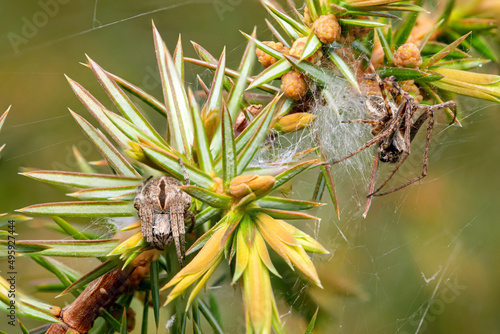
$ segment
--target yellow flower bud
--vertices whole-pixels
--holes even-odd
[[[260,257],[256,247],[251,247],[249,251],[247,267],[242,276],[243,294],[245,305],[245,309],[248,315],[248,322],[254,333],[270,333],[271,326],[272,322],[274,297],[272,291],[269,272]]]
[[[59,317],[61,314],[61,308],[57,306],[52,306],[51,305],[50,310],[54,316]]]
[[[251,174],[249,175],[240,175],[236,177],[230,182],[229,189],[230,194],[236,197],[243,197],[253,192],[257,196],[264,194],[271,190],[275,183],[275,180],[273,176],[265,175],[267,176],[260,176]]]
[[[283,224],[283,221],[274,219],[268,215],[262,213],[257,215],[256,220],[258,229],[262,236],[270,247],[292,267],[292,263],[297,268],[319,287],[322,287],[316,269],[311,260],[298,240],[287,229]]]
[[[142,163],[155,169],[158,169],[158,165],[145,154],[140,145],[134,142],[128,142],[129,146],[131,147],[127,152],[130,157],[135,160]]]
[[[280,118],[277,122],[274,127],[277,131],[281,132],[286,133],[297,131],[302,129],[312,124],[312,123],[317,116],[309,113],[295,113],[293,114],[287,115]]]
[[[143,237],[141,232],[138,232],[130,237],[124,241],[108,254],[109,256],[114,255],[121,254],[135,248],[137,246],[142,242],[144,242]]]
[[[215,133],[216,128],[220,121],[219,111],[217,110],[206,110],[205,107],[202,111],[201,115],[202,119],[205,129],[207,137],[211,140],[213,137]]]
[[[131,147],[127,152],[132,158],[138,161],[142,162],[145,160],[145,156],[140,145],[134,142],[129,142],[130,147]]]
[[[196,256],[163,287],[160,290],[164,290],[175,285],[175,286],[170,292],[165,303],[165,305],[169,303],[195,282],[200,279],[201,279],[193,290],[189,298],[189,304],[193,299],[194,297],[205,283],[221,262],[224,251],[224,247],[227,247],[222,242],[229,225],[222,225],[219,229],[215,230],[206,243]]]
[[[327,250],[316,240],[300,230],[282,220],[278,220],[284,228],[293,235],[300,244],[304,249],[306,251],[314,253],[325,254],[329,254],[328,250]]]

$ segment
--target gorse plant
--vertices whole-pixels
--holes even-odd
[[[261,1],[286,36],[271,22],[266,22],[277,41],[258,41],[256,32],[244,34],[248,42],[238,70],[227,69],[225,50],[218,59],[194,42],[199,59],[185,58],[180,38],[173,55],[169,52],[157,29],[153,26],[154,43],[163,92],[163,102],[118,76],[108,72],[89,57],[87,64],[120,113],[110,111],[80,84],[68,77],[72,90],[105,132],[95,127],[82,116],[70,110],[71,115],[105,160],[91,164],[75,151],[80,172],[31,170],[23,174],[33,179],[71,189],[69,195],[78,201],[37,204],[20,209],[23,214],[50,216],[61,232],[74,240],[17,241],[15,251],[29,257],[55,275],[61,282],[53,289],[63,295],[71,292],[77,299],[63,310],[19,293],[16,301],[22,315],[49,322],[32,333],[126,333],[132,330],[131,302],[136,298],[143,302],[141,333],[148,333],[148,314],[151,303],[157,329],[160,325],[160,308],[168,304],[176,318],[169,330],[184,334],[190,317],[194,332],[204,332],[200,314],[207,320],[210,332],[223,333],[223,327],[216,300],[210,292],[208,302],[196,296],[217,270],[224,273],[216,280],[240,286],[244,304],[247,333],[284,332],[271,283],[271,275],[282,278],[274,263],[281,261],[299,272],[304,284],[322,285],[309,253],[328,254],[327,250],[312,237],[291,224],[287,220],[318,220],[304,211],[320,207],[323,190],[327,189],[337,214],[339,209],[330,163],[336,159],[322,144],[322,127],[313,124],[321,109],[341,113],[349,121],[351,116],[339,107],[329,85],[337,80],[348,82],[346,92],[355,98],[376,95],[387,119],[360,120],[372,125],[373,138],[405,137],[407,147],[425,120],[431,122],[438,107],[447,109],[452,122],[459,122],[451,102],[444,105],[442,95],[461,94],[499,102],[499,76],[474,73],[469,70],[486,63],[487,59],[473,58],[466,52],[470,46],[494,61],[494,54],[486,51],[484,35],[492,32],[494,20],[471,17],[472,12],[456,10],[452,0],[432,26],[421,28],[422,4],[387,0],[345,1],[323,1],[309,0],[302,13],[292,5],[292,16],[273,1]],[[278,133],[285,134],[300,130],[313,132],[316,144],[284,161],[256,162],[255,157],[267,149]],[[137,220],[121,230],[130,234],[124,239],[106,239],[74,228],[70,219],[77,217],[91,218],[136,217],[142,205],[149,205]],[[194,231],[188,234],[189,248],[183,261],[184,222],[178,220],[186,217],[187,227],[190,220],[180,209],[164,209],[170,205],[165,181],[159,181],[145,204],[140,185],[150,176],[175,178],[172,186],[191,207],[182,208],[195,217]],[[276,190],[302,173],[317,167],[321,169],[312,201],[292,199],[280,195]],[[212,69],[214,79],[208,85],[199,77],[202,92],[196,93],[184,83],[184,61]],[[54,256],[95,257],[103,263],[83,276],[55,260]],[[134,96],[165,118],[167,131],[164,135],[132,101]],[[9,304],[9,283],[3,278],[0,285],[0,299],[5,309]],[[176,244],[164,250],[149,243],[147,233],[162,234],[163,245]],[[401,147],[391,148],[381,142],[375,161],[383,160],[379,153],[407,153]],[[374,170],[365,213],[369,207],[374,189],[376,166]],[[251,76],[257,59],[266,68],[255,76]],[[306,314],[311,320],[307,333],[312,333],[317,313]],[[175,247],[180,267],[171,258]],[[281,81],[280,89],[271,83],[279,77]],[[0,245],[8,250],[8,241],[1,240]],[[389,143],[402,146],[396,139]],[[7,111],[0,119],[2,127]],[[425,110],[417,117],[416,110]],[[186,301],[179,298],[186,292]],[[372,117],[367,109],[365,118]]]
[[[456,104],[443,98],[455,93],[498,102],[498,76],[476,73],[470,70],[496,59],[491,52],[484,52],[490,59],[472,58],[467,51],[472,48],[481,52],[486,48],[484,37],[495,33],[495,20],[474,17],[471,9],[463,11],[455,9],[453,1],[449,2],[439,18],[430,18],[419,15],[426,12],[421,6],[395,1],[312,1],[306,2],[303,15],[292,5],[293,15],[287,15],[279,5],[271,0],[262,2],[285,33],[288,39],[284,37],[272,23],[266,22],[278,41],[256,42],[260,62],[265,68],[252,82],[249,87],[256,88],[269,83],[276,78],[281,78],[281,90],[290,98],[298,101],[295,110],[302,115],[308,113],[316,114],[325,112],[321,105],[327,105],[333,114],[340,114],[341,123],[362,123],[371,124],[374,138],[343,156],[336,152],[327,152],[322,143],[325,139],[338,140],[328,127],[325,131],[319,126],[316,136],[317,144],[321,151],[321,158],[337,163],[377,144],[377,153],[374,159],[364,216],[368,213],[373,197],[393,192],[413,183],[426,176],[430,137],[433,125],[434,111],[445,109],[453,123],[461,124],[457,117]],[[426,120],[430,120],[427,127],[427,140],[421,176],[389,191],[380,192],[409,155],[411,142]],[[368,98],[364,118],[355,120],[339,99],[338,92],[332,92],[332,81],[340,81],[344,78],[353,88],[350,93],[354,100],[357,94],[382,96],[385,103],[373,106]],[[397,163],[395,169],[379,187],[375,183],[378,161]],[[338,214],[338,207],[333,180],[326,169],[318,179],[316,190],[327,184]],[[387,11],[407,12],[403,21]],[[458,28],[462,22],[472,30],[463,35],[458,35],[465,30]],[[315,200],[320,200],[322,191],[315,191]],[[473,32],[476,37],[470,42],[464,42]],[[370,57],[370,67],[362,63]],[[393,98],[395,103],[391,104],[386,95]],[[396,157],[386,160],[387,153]],[[337,116],[323,115],[322,119]],[[429,24],[428,19],[438,23]],[[423,106],[437,104],[431,108]]]
[[[116,149],[107,138],[80,115],[70,112],[89,139],[103,156],[112,173],[108,174],[50,171],[30,171],[24,175],[48,183],[84,189],[70,194],[82,201],[32,205],[19,211],[26,213],[54,216],[54,221],[74,238],[82,241],[63,242],[57,247],[46,242],[18,243],[19,247],[26,247],[25,251],[44,256],[40,248],[50,250],[51,256],[94,256],[103,258],[104,264],[80,279],[66,279],[66,293],[78,291],[95,278],[118,267],[131,275],[139,269],[131,271],[130,267],[142,268],[151,266],[150,285],[156,317],[159,305],[158,291],[161,271],[172,272],[161,251],[147,252],[154,247],[148,244],[140,231],[119,244],[116,240],[89,240],[60,217],[118,217],[133,216],[136,212],[131,202],[144,176],[166,174],[180,180],[184,179],[181,160],[192,185],[179,187],[193,198],[192,209],[196,214],[196,227],[214,225],[193,244],[186,254],[199,253],[165,285],[165,289],[175,285],[168,295],[166,303],[171,302],[192,284],[197,282],[190,294],[186,308],[187,313],[197,293],[206,283],[225,256],[234,266],[233,283],[241,283],[248,317],[248,326],[257,332],[268,331],[272,322],[277,331],[282,331],[270,284],[269,271],[279,276],[270,259],[266,243],[290,265],[296,267],[315,284],[321,286],[316,270],[306,252],[328,253],[317,241],[281,219],[318,219],[308,214],[297,212],[319,206],[319,203],[270,196],[272,191],[302,172],[319,165],[321,161],[315,160],[290,163],[276,175],[269,174],[276,168],[255,167],[249,168],[249,164],[268,136],[277,114],[281,114],[287,105],[280,95],[273,98],[236,138],[234,134],[232,120],[245,105],[244,98],[248,74],[255,59],[254,42],[249,43],[243,59],[238,80],[230,86],[227,104],[223,101],[225,58],[224,51],[218,62],[213,81],[201,113],[192,92],[183,88],[182,48],[180,42],[172,58],[158,32],[154,27],[155,45],[167,108],[150,96],[123,80],[108,73],[89,58],[89,65],[105,90],[122,113],[123,117],[108,110],[80,85],[68,77],[71,86],[82,102],[124,152],[140,164],[133,166],[125,156]],[[169,137],[165,139],[150,125],[123,90],[120,85],[160,111],[168,120]],[[64,318],[68,311],[63,309],[64,325],[54,325],[49,333],[59,327],[74,328],[84,333],[94,321],[86,318],[83,324],[74,324],[77,320]],[[53,264],[49,267],[61,277],[68,276]],[[84,253],[69,251],[76,246],[85,247]],[[212,140],[208,139],[206,128],[213,129]],[[139,221],[125,229],[130,230],[141,226]],[[221,327],[214,322],[214,329]]]

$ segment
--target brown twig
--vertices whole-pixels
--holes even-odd
[[[94,321],[98,318],[100,309],[109,309],[117,300],[119,296],[135,291],[142,280],[149,272],[149,266],[137,267],[131,265],[123,269],[119,267],[91,282],[87,287],[77,298],[73,303],[62,310],[59,316],[61,323],[53,324],[45,334],[83,334],[92,328]]]

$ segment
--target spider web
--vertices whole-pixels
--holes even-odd
[[[371,138],[371,127],[365,124],[355,123],[342,123],[342,121],[367,118],[365,103],[366,98],[355,93],[354,89],[344,79],[337,77],[325,88],[331,99],[316,98],[309,109],[316,117],[314,124],[311,128],[285,134],[275,133],[272,140],[256,157],[252,163],[253,166],[262,166],[268,164],[283,165],[297,160],[296,155],[312,147],[317,147],[316,134],[326,157],[326,161],[335,161],[351,153],[360,147]],[[348,200],[350,204],[342,206],[343,215],[355,215],[357,211],[364,209],[365,195],[367,190],[362,187],[368,184],[370,175],[370,166],[373,155],[372,149],[367,149],[340,163],[331,167],[336,185],[341,193],[344,188],[349,188],[352,195]],[[298,195],[303,199],[310,199],[309,195]],[[302,182],[311,183],[311,175],[307,176],[307,181]],[[316,158],[313,151],[307,158]]]

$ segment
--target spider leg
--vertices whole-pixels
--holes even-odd
[[[373,161],[371,174],[371,178],[368,191],[369,194],[372,193],[375,186],[376,176],[380,155],[378,151],[375,156]],[[363,217],[366,218],[369,208],[370,208],[373,197],[372,196],[368,196],[366,204],[364,214],[363,212]]]
[[[391,134],[387,131],[382,133],[370,140],[358,149],[350,154],[338,160],[337,160],[326,164],[336,164],[353,156],[367,148],[371,147],[372,146],[380,141],[384,138]]]
[[[429,117],[429,112],[430,108],[427,109],[422,107],[417,107],[417,109],[425,109],[425,110],[418,118],[413,124],[410,131],[410,142],[413,141],[414,138],[418,132],[421,127],[424,123]],[[425,106],[428,107],[430,106]]]
[[[395,192],[408,186],[422,179],[427,175],[428,163],[428,158],[430,143],[431,134],[434,123],[434,116],[431,109],[428,109],[429,116],[429,122],[427,127],[427,131],[425,149],[424,153],[423,162],[422,174],[418,177],[398,187],[386,192],[379,194],[375,194],[375,196],[381,196]]]
[[[143,237],[145,237],[147,242],[151,244],[153,241],[153,225],[154,213],[154,209],[152,204],[146,203],[148,204],[141,205],[139,210],[138,215],[141,221],[141,229]]]
[[[383,139],[390,135],[399,128],[399,125],[403,117],[400,111],[398,111],[398,115],[397,116],[387,129],[383,131],[373,138],[366,143],[358,149],[350,154],[336,161],[326,164],[335,164],[347,159],[364,150],[365,149],[370,147],[379,142]]]
[[[139,194],[142,190],[145,185],[154,177],[152,176],[150,176],[140,184],[137,189],[137,194]]]
[[[179,209],[177,205],[173,205],[170,209],[171,220],[172,236],[174,240],[176,248],[177,257],[181,268],[183,267],[182,260],[182,256],[180,240],[180,232],[179,230],[181,225],[185,224],[184,223],[180,216],[183,213]]]
[[[134,207],[137,211],[138,209],[139,211],[141,202],[140,198],[140,196],[141,198],[140,193],[138,188],[138,193],[139,193],[134,199]]]
[[[439,109],[452,108],[453,110],[453,118],[451,122],[450,121],[450,125],[454,123],[456,121],[457,115],[456,102],[454,101],[448,101],[443,103],[435,105],[430,106],[426,105],[418,105],[417,108],[420,109],[429,110],[433,112],[439,110]]]
[[[377,73],[373,65],[370,60],[367,56],[363,54],[362,56],[367,62],[370,69],[374,74],[375,80],[376,80],[381,92],[387,112],[392,118],[392,111],[389,104],[385,90],[385,86],[384,83],[380,77]]]
[[[397,165],[393,170],[387,179],[373,192],[368,195],[368,197],[374,196],[376,194],[389,182],[410,154],[411,140],[411,130],[412,122],[411,118],[413,107],[412,109],[412,104],[406,102],[405,107],[404,115],[405,121],[405,136],[404,141],[405,147],[402,158],[399,161]]]
[[[413,105],[414,98],[407,92],[399,86],[395,77],[393,76],[386,78],[386,82],[390,83],[391,85],[397,92],[400,96],[404,96],[408,101],[409,99],[412,105]]]
[[[139,185],[136,191],[137,196],[135,197],[134,202],[134,206],[136,210],[139,210],[139,207],[141,202],[140,197],[142,190],[146,184],[150,181],[153,176],[150,176]]]
[[[185,258],[185,229],[184,218],[183,214],[179,214],[179,235],[181,247],[181,252],[182,260],[186,259]]]
[[[353,120],[341,121],[341,123],[360,123],[373,124],[384,125],[384,123],[380,121],[370,120],[364,119],[360,119],[358,120]]]
[[[189,176],[185,167],[181,159],[179,157],[179,160],[178,160],[181,167],[183,171],[184,181],[185,179],[185,185],[190,185],[190,181]]]

